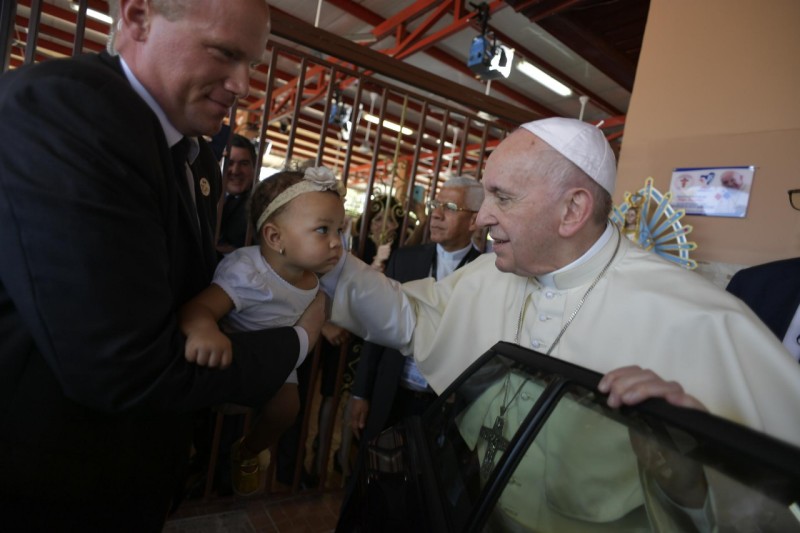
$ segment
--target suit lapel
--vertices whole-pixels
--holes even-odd
[[[204,164],[204,141],[200,140],[200,152],[191,166],[195,190],[196,210],[193,227],[197,241],[209,272],[213,274],[217,261],[217,254],[214,245],[218,201],[219,203],[220,188],[215,185],[219,182],[215,178],[214,173],[218,168],[211,164]]]

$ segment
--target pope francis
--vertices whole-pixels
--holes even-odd
[[[608,221],[616,175],[615,157],[600,129],[575,119],[551,118],[525,124],[499,144],[487,161],[483,181],[486,194],[477,218],[478,226],[487,227],[494,242],[493,251],[437,283],[431,278],[401,285],[370,269],[353,256],[347,256],[323,284],[333,296],[332,321],[368,340],[415,355],[419,367],[435,391],[441,392],[475,359],[500,340],[513,342],[605,374],[599,386],[612,407],[637,403],[651,396],[663,397],[674,404],[701,408],[800,446],[800,420],[793,411],[800,405],[800,368],[766,326],[741,301],[700,277],[635,246]]]

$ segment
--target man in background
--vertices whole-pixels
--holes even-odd
[[[257,162],[255,146],[250,140],[240,134],[234,134],[231,139],[231,147],[228,162],[227,172],[223,181],[225,188],[225,194],[220,224],[219,237],[217,243],[217,250],[222,254],[227,254],[240,247],[244,246],[247,233],[247,206],[249,195],[253,185]]]
[[[386,268],[386,276],[401,282],[431,277],[440,280],[478,257],[480,253],[472,244],[472,236],[476,229],[476,217],[484,196],[482,185],[475,178],[459,176],[446,180],[436,199],[429,202],[430,237],[431,243],[397,249],[391,257]],[[404,417],[422,413],[436,396],[418,369],[412,357],[404,357],[399,351],[371,343],[365,343],[357,369],[352,392],[350,426],[365,442]]]
[[[726,289],[746,303],[770,329],[796,359],[800,362],[800,258],[791,258],[758,265],[740,270],[731,279]],[[800,191],[790,191],[790,203],[794,209],[800,210]],[[795,208],[795,198],[799,199]]]

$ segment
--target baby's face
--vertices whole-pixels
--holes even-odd
[[[345,215],[342,201],[338,194],[329,191],[304,193],[292,200],[280,217],[283,230],[287,259],[299,268],[321,274],[328,272],[336,265],[343,252],[342,243],[342,233],[345,219]]]

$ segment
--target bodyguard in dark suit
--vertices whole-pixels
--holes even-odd
[[[793,258],[754,266],[741,270],[734,275],[727,286],[727,290],[744,301],[761,319],[797,358],[800,353],[800,324],[789,330],[800,304],[800,258]]]
[[[268,8],[263,0],[201,0],[177,5],[168,19],[155,8],[172,2],[122,1],[116,48],[125,61],[102,54],[20,68],[0,77],[0,270],[0,512],[4,529],[37,531],[160,531],[190,451],[193,410],[227,401],[259,407],[284,382],[302,349],[315,341],[324,316],[317,305],[302,318],[303,328],[255,332],[234,338],[234,362],[229,369],[200,368],[184,361],[184,340],[177,327],[176,312],[182,303],[209,284],[216,260],[213,238],[221,182],[218,167],[206,143],[198,136],[216,133],[234,101],[247,92],[250,63],[261,58],[268,35]],[[187,147],[174,163],[170,147]]]
[[[359,452],[359,462],[349,485],[337,531],[350,531],[353,509],[348,508],[353,483],[364,463],[366,443],[387,427],[408,416],[421,414],[435,399],[435,395],[417,369],[412,357],[406,357],[396,350],[365,342],[357,368],[355,381],[351,390],[350,423],[353,430],[361,436],[362,447]],[[478,257],[481,253],[472,245],[472,236],[477,228],[475,221],[484,196],[481,184],[471,177],[454,177],[445,182],[436,200],[429,202],[431,243],[397,249],[390,257],[385,272],[387,276],[402,283],[431,276],[441,279]]]

